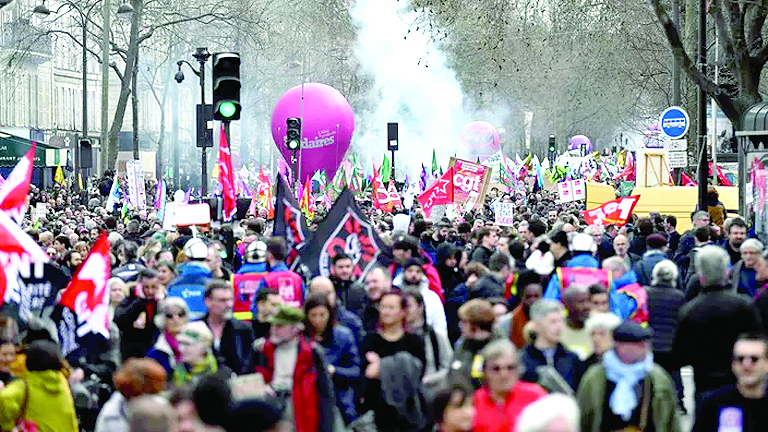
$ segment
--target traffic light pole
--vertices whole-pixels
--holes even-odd
[[[200,80],[201,102],[201,106],[205,108],[205,63],[210,56],[206,48],[198,48],[193,57],[200,62]],[[205,134],[198,136],[202,150],[201,163],[201,196],[204,197],[207,195],[207,151],[205,139]]]
[[[391,150],[391,172],[390,179],[395,180],[396,183],[395,159],[395,150]],[[405,188],[409,187],[405,184]]]

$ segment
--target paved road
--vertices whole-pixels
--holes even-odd
[[[682,378],[684,389],[684,405],[688,413],[682,417],[681,426],[683,431],[690,431],[693,425],[694,419],[693,412],[694,414],[694,392],[693,369],[690,367],[685,367],[681,369]]]

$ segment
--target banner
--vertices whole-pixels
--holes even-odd
[[[494,207],[495,220],[495,224],[499,226],[514,226],[514,213],[515,203],[497,203]]]
[[[20,297],[15,301],[7,303],[8,313],[22,323],[28,323],[30,313],[39,316],[44,308],[54,305],[57,293],[67,285],[69,279],[56,264],[38,262],[33,262],[26,265],[20,266],[18,272],[20,280],[19,289]]]
[[[456,201],[456,187],[453,179],[455,176],[453,167],[449,167],[447,171],[419,196],[419,202],[424,211],[424,215],[428,218],[434,206],[448,204]]]
[[[143,166],[140,160],[132,160],[126,162],[127,186],[127,196],[129,204],[135,209],[144,210],[146,209],[146,200],[143,176]]]
[[[294,196],[286,183],[285,178],[280,174],[277,179],[275,213],[275,219],[273,231],[273,235],[277,236],[281,236],[285,238],[288,246],[289,252],[286,262],[290,267],[299,255],[299,253],[308,241],[309,233],[304,217]]]
[[[585,220],[588,225],[602,225],[615,224],[619,226],[624,226],[627,222],[641,195],[632,196],[619,198],[605,203],[599,207],[585,211]]]
[[[334,257],[342,252],[349,256],[353,262],[353,274],[355,278],[363,277],[376,263],[380,255],[391,256],[391,249],[380,240],[372,223],[365,217],[355,201],[352,192],[345,189],[335,203],[324,220],[319,225],[316,231],[301,252],[301,260],[309,269],[313,275],[330,276],[330,268]]]
[[[483,202],[484,198],[490,180],[492,168],[481,165],[481,164],[451,157],[449,168],[453,168],[454,202],[464,205],[469,201],[474,203]]]
[[[586,199],[586,190],[585,181],[581,178],[576,180],[568,180],[558,183],[559,200],[563,203]]]

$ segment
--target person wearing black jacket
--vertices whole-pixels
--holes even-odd
[[[685,304],[680,310],[680,320],[678,330],[673,344],[672,353],[680,366],[691,365],[694,369],[694,377],[696,392],[697,412],[707,392],[736,381],[731,368],[732,348],[739,334],[747,332],[762,331],[762,327],[754,305],[748,297],[734,293],[727,287],[727,275],[730,259],[727,253],[719,246],[709,245],[701,248],[695,256],[695,264],[702,287],[702,294]]]
[[[344,253],[340,253],[332,258],[331,276],[330,278],[335,288],[337,299],[345,308],[361,317],[362,312],[365,308],[366,298],[367,296],[364,284],[355,280],[353,274],[354,266],[352,258]]]
[[[672,350],[675,336],[679,323],[679,311],[685,302],[685,296],[681,290],[677,289],[678,269],[672,260],[666,259],[657,263],[653,268],[651,276],[651,286],[645,288],[648,296],[649,325],[653,331],[652,342],[654,361],[665,369],[671,376],[676,386],[681,408],[682,406],[683,389],[680,371],[672,355]]]
[[[478,244],[471,254],[470,261],[480,262],[487,266],[489,266],[491,256],[494,252],[496,244],[498,240],[498,236],[497,232],[488,228],[480,229],[477,234]]]
[[[459,247],[452,243],[441,243],[437,248],[435,266],[440,277],[444,295],[446,299],[452,296],[454,288],[466,279],[463,272],[458,266],[461,259],[462,251]]]
[[[158,303],[164,296],[155,271],[151,269],[142,268],[138,275],[138,279],[135,290],[116,307],[114,321],[122,334],[121,341],[122,361],[132,357],[139,358],[143,357],[152,346],[159,331],[154,323],[154,317],[157,312]]]
[[[251,354],[251,347],[255,339],[254,329],[250,326],[231,317],[234,304],[234,297],[232,285],[229,281],[219,280],[208,281],[204,299],[208,312],[203,320],[211,330],[214,336],[213,344],[214,352],[221,362],[238,374],[242,373],[244,365]]]
[[[506,280],[513,271],[509,256],[502,253],[494,253],[491,257],[489,264],[490,273],[480,278],[470,291],[469,296],[470,299],[477,298],[484,298],[501,297],[506,298],[505,285]],[[514,308],[517,304],[517,299],[513,297],[509,297],[509,307]]]

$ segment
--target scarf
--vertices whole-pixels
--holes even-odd
[[[626,364],[620,361],[613,349],[605,353],[602,359],[606,372],[607,379],[616,384],[616,385],[609,399],[609,405],[612,412],[621,417],[624,421],[628,421],[631,417],[638,404],[638,398],[634,388],[642,379],[644,379],[653,366],[653,355],[649,351],[644,360],[631,364]]]
[[[175,358],[176,365],[181,361],[180,356],[179,346],[178,342],[174,336],[168,333],[165,333],[164,336],[170,347]]]
[[[218,364],[212,352],[209,352],[206,356],[203,362],[198,365],[191,368],[186,364],[180,364],[175,368],[173,377],[175,386],[179,388],[186,384],[191,382],[199,376],[207,374],[214,374],[218,372]]]

